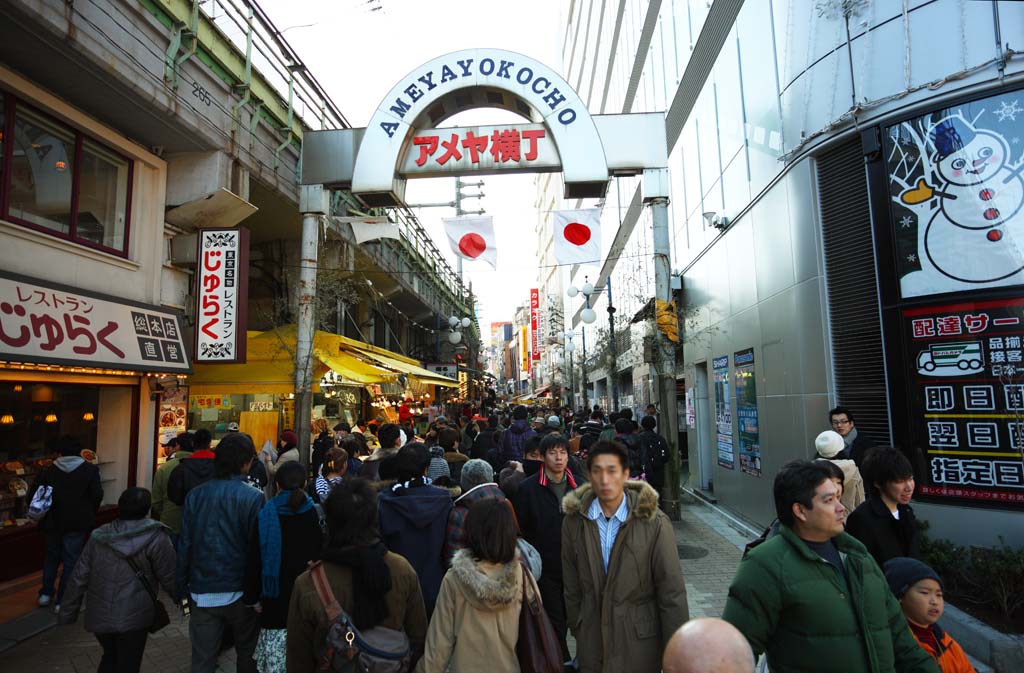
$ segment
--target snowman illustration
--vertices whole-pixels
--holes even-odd
[[[922,269],[903,276],[901,286],[903,297],[1007,285],[1024,282],[1024,256],[1020,247],[1024,244],[1024,181],[1024,161],[1012,168],[1009,162],[1010,149],[1005,137],[991,130],[977,128],[957,115],[946,117],[931,127],[928,136],[932,147],[931,164],[935,185],[929,184],[927,170],[914,186],[904,190],[898,196],[898,201],[918,214],[918,225],[928,219],[922,234],[918,229],[918,256]]]

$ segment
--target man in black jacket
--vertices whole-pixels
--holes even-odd
[[[668,461],[668,446],[666,440],[655,431],[657,419],[653,416],[644,416],[640,423],[642,430],[637,437],[639,443],[642,462],[647,481],[655,488],[659,490],[664,486],[665,465]]]
[[[61,456],[50,466],[44,469],[35,483],[35,491],[44,485],[52,488],[52,505],[40,525],[45,534],[45,557],[42,578],[42,585],[38,599],[39,606],[49,606],[55,600],[55,609],[59,610],[59,605],[76,563],[84,547],[87,535],[95,525],[95,515],[102,501],[103,494],[98,467],[80,457],[82,446],[76,437],[66,436],[60,439],[59,448]],[[58,587],[54,590],[59,565],[63,566]]]
[[[845,447],[844,451],[839,457],[853,460],[859,469],[861,467],[868,450],[876,445],[875,441],[868,435],[856,428],[854,418],[850,410],[843,407],[838,406],[829,412],[830,428],[843,437]]]
[[[542,439],[540,448],[543,459],[543,467],[535,474],[527,477],[521,482],[513,500],[513,504],[523,537],[536,548],[542,559],[542,574],[538,583],[544,607],[559,639],[564,661],[571,659],[566,641],[567,624],[563,588],[561,553],[563,512],[562,507],[562,498],[578,486],[577,478],[568,467],[569,455],[568,441],[563,435],[549,434]]]
[[[897,448],[883,447],[870,450],[864,462],[863,473],[870,495],[847,519],[846,531],[865,545],[880,567],[889,559],[897,557],[920,558],[920,532],[913,510],[909,504],[915,489],[912,467],[908,459]]]
[[[191,490],[214,478],[215,471],[214,464],[215,453],[209,449],[212,439],[211,431],[201,428],[194,433],[193,442],[194,451],[191,456],[182,460],[174,469],[168,478],[167,493],[169,499],[180,507],[184,505],[186,497]]]

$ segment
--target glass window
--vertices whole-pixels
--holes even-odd
[[[75,139],[73,134],[27,109],[19,107],[15,120],[14,129],[9,204],[9,215],[26,222],[69,235],[72,221],[71,211],[74,170]]]
[[[129,162],[90,140],[84,140],[82,151],[76,229],[77,237],[104,247],[122,250],[125,246],[129,176]]]

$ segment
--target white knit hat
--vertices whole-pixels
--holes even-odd
[[[832,459],[844,450],[845,444],[841,435],[831,430],[827,430],[819,434],[815,441],[815,446],[818,454],[824,458],[828,459]]]

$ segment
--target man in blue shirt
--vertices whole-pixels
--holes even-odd
[[[686,592],[673,529],[668,517],[658,509],[658,493],[644,481],[630,480],[629,453],[618,441],[597,441],[591,448],[588,460],[589,482],[564,497],[561,555],[567,622],[578,643],[587,643],[577,653],[580,673],[607,673],[623,671],[634,673],[655,673],[661,670],[661,655],[670,637],[688,618]]]
[[[215,478],[189,491],[185,500],[177,560],[177,593],[190,599],[191,613],[189,628],[192,647],[192,673],[214,673],[225,630],[231,629],[235,642],[237,672],[255,673],[257,669],[253,656],[259,632],[258,615],[254,608],[259,599],[259,563],[251,558],[257,530],[258,513],[265,502],[262,493],[246,484],[245,477],[256,456],[252,438],[243,433],[231,433],[219,443],[214,461]]]

